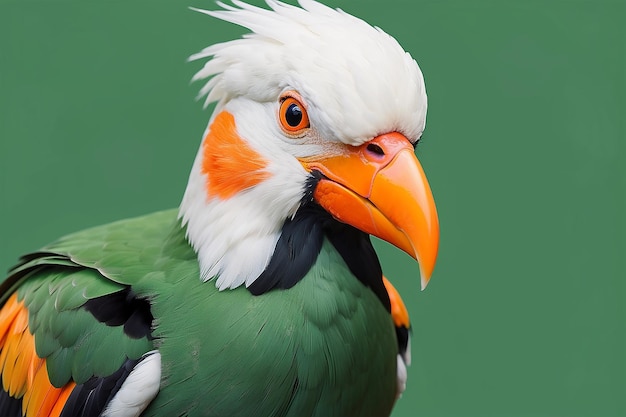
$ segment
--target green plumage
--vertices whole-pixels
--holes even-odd
[[[136,358],[157,347],[162,355],[162,379],[160,393],[145,412],[146,416],[321,416],[389,416],[396,394],[396,357],[398,349],[391,317],[373,292],[354,277],[332,245],[326,241],[314,266],[298,284],[287,290],[276,290],[254,297],[245,287],[219,292],[212,281],[201,282],[195,253],[186,241],[175,211],[166,211],[135,219],[119,222],[70,235],[47,247],[18,269],[5,288],[19,286],[18,295],[28,306],[38,354],[48,358],[50,378],[58,386],[71,377],[79,383],[94,375],[105,375],[117,369],[126,358]],[[129,285],[138,297],[150,299],[154,318],[152,339],[130,339],[119,326],[106,326],[81,307],[88,299],[122,290]],[[42,263],[51,265],[41,270]]]

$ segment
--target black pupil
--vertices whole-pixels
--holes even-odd
[[[302,112],[300,108],[297,104],[294,103],[289,105],[286,111],[285,118],[287,123],[292,127],[297,127],[301,122],[303,118]]]

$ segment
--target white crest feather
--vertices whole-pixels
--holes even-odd
[[[224,10],[217,11],[197,10],[203,13],[247,28],[254,32],[239,39],[213,45],[190,57],[190,60],[210,58],[203,68],[194,75],[193,80],[210,79],[200,91],[200,96],[206,96],[206,103],[216,101],[223,103],[236,96],[243,95],[259,102],[271,101],[287,88],[298,90],[307,101],[312,124],[316,125],[327,140],[338,140],[346,144],[359,145],[377,135],[392,130],[401,132],[413,141],[418,139],[424,128],[427,102],[422,74],[417,64],[393,37],[361,20],[340,10],[335,10],[312,0],[299,0],[302,8],[271,0],[266,1],[271,11],[234,0],[235,7],[218,3]]]

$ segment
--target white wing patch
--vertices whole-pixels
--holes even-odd
[[[402,355],[398,354],[397,357],[397,391],[396,398],[400,398],[406,387],[407,377],[407,368]]]
[[[161,356],[157,349],[145,354],[128,376],[115,396],[107,406],[102,415],[104,417],[138,417],[147,407],[156,396],[159,390],[161,374]]]
[[[405,390],[408,377],[407,367],[411,365],[411,353],[410,336],[409,336],[405,353],[397,355],[397,394],[396,399],[400,398]]]

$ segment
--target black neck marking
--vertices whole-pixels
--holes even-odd
[[[382,270],[377,256],[371,243],[369,235],[349,225],[336,220],[312,199],[312,192],[322,175],[314,170],[307,186],[305,195],[301,206],[293,218],[285,221],[276,248],[268,265],[263,272],[247,289],[254,295],[260,295],[274,289],[288,289],[297,284],[308,272],[317,260],[325,237],[330,241],[346,263],[352,274],[375,293],[389,312],[391,308],[389,298],[382,280]]]

